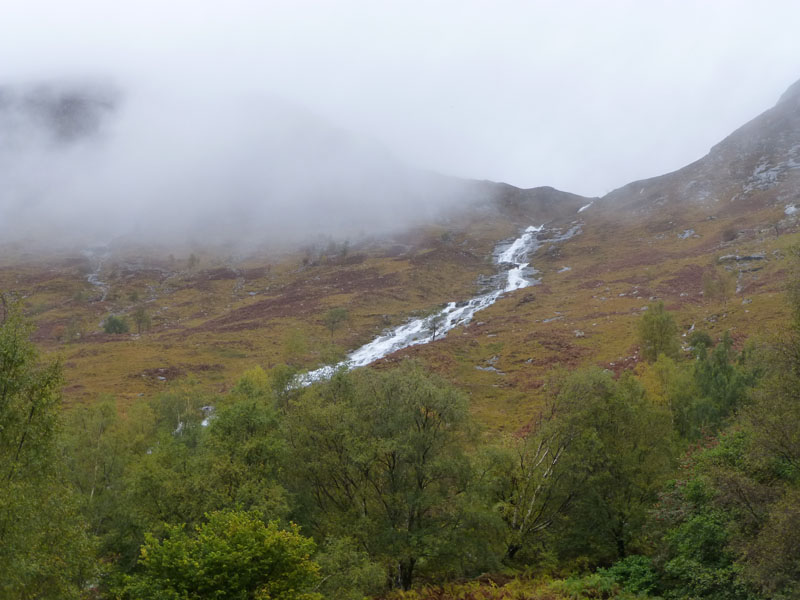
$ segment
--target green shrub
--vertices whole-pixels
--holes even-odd
[[[321,595],[313,591],[318,581],[319,566],[310,559],[315,547],[313,541],[300,535],[296,527],[283,531],[275,522],[265,525],[254,513],[223,511],[207,514],[208,521],[189,533],[181,526],[167,527],[167,536],[161,541],[148,534],[142,547],[137,573],[128,578],[123,597],[140,600],[164,600],[169,599],[196,600],[212,598],[219,600],[238,600],[246,598],[280,600],[321,600]]]
[[[626,591],[639,594],[651,594],[658,588],[658,575],[653,567],[652,560],[646,556],[634,555],[616,562],[607,569],[601,569],[597,572],[611,579],[622,586]]]
[[[107,318],[103,326],[104,332],[108,334],[121,334],[129,332],[129,326],[126,319],[123,317],[119,317],[112,315]]]

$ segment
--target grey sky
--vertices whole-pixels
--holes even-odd
[[[800,3],[791,0],[625,1],[405,1],[147,0],[114,3],[107,0],[0,0],[0,81],[110,75],[125,86],[175,88],[193,93],[266,92],[300,104],[340,128],[368,135],[411,164],[453,175],[505,181],[523,187],[547,185],[586,195],[600,195],[631,180],[661,174],[696,159],[728,133],[774,103],[785,88],[800,77]]]

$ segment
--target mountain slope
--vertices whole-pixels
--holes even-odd
[[[601,203],[610,210],[643,211],[662,204],[703,206],[709,209],[719,203],[718,212],[744,211],[774,203],[796,201],[800,194],[800,80],[785,92],[775,106],[744,125],[713,147],[707,156],[675,172],[650,179],[633,182],[608,194]]]
[[[473,408],[492,428],[517,430],[534,415],[543,386],[553,368],[595,364],[618,371],[636,367],[639,357],[634,334],[638,317],[651,300],[664,300],[684,331],[706,329],[715,337],[730,329],[737,341],[776,328],[786,310],[781,293],[790,267],[788,247],[798,242],[798,149],[800,145],[800,88],[796,83],[777,105],[718,143],[706,157],[673,173],[629,184],[600,199],[590,199],[545,187],[522,190],[507,185],[423,175],[452,191],[453,204],[414,227],[398,227],[392,234],[314,238],[301,247],[277,253],[258,248],[245,251],[204,242],[143,245],[120,239],[108,248],[66,258],[24,256],[25,247],[8,248],[0,268],[0,287],[26,295],[39,327],[37,341],[64,356],[71,400],[90,400],[102,390],[128,403],[187,375],[196,378],[205,389],[225,389],[244,370],[255,365],[269,368],[285,362],[302,369],[336,361],[390,327],[479,294],[498,269],[491,256],[499,241],[517,236],[525,227],[546,223],[551,230],[577,227],[581,233],[561,243],[544,243],[530,260],[540,285],[506,294],[472,321],[432,343],[407,348],[381,361],[383,365],[414,355],[470,392]],[[99,325],[110,313],[131,317],[139,306],[152,316],[152,327],[141,334],[106,335]],[[704,279],[733,276],[737,290],[728,297],[706,297]],[[344,306],[349,316],[342,326],[327,328],[326,313]]]

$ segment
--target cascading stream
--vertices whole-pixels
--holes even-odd
[[[100,273],[106,259],[110,256],[110,252],[107,247],[101,246],[85,249],[82,254],[93,263],[93,271],[86,276],[87,282],[92,285],[98,288],[103,292],[100,301],[105,301],[108,294],[109,288],[108,284],[100,279]]]
[[[544,243],[557,243],[567,240],[581,231],[578,223],[563,234],[558,229],[546,230],[543,225],[527,227],[521,235],[510,243],[504,242],[498,244],[493,253],[496,264],[502,268],[508,268],[493,278],[495,289],[464,302],[450,302],[440,311],[430,316],[414,319],[387,332],[349,354],[345,360],[334,365],[328,365],[298,376],[294,385],[304,387],[321,380],[328,379],[339,369],[351,369],[364,366],[404,348],[430,342],[445,336],[451,329],[468,324],[476,313],[492,305],[505,293],[531,286],[540,282],[532,277],[538,272],[530,265],[528,258]]]

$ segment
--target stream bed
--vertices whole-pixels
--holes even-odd
[[[540,283],[534,276],[539,272],[530,265],[529,259],[542,245],[562,242],[580,233],[580,224],[575,224],[565,232],[560,229],[547,229],[544,225],[527,227],[517,238],[499,243],[493,251],[493,258],[500,271],[491,280],[490,289],[466,301],[448,303],[443,309],[429,316],[411,319],[406,323],[385,332],[372,341],[350,353],[345,360],[299,375],[295,381],[295,386],[304,387],[329,378],[339,369],[351,369],[368,365],[401,349],[416,345],[428,343],[443,337],[454,328],[468,324],[476,313],[494,304],[503,294]]]

